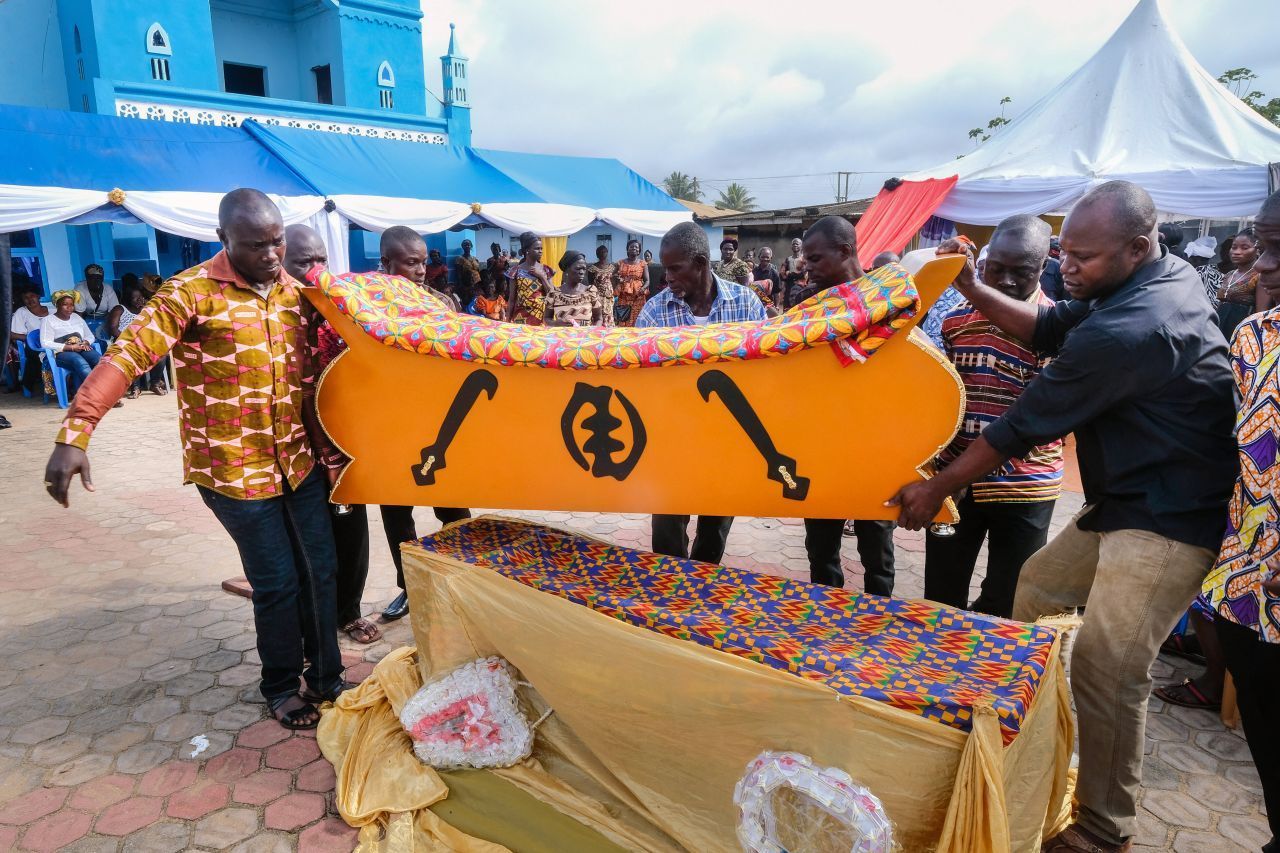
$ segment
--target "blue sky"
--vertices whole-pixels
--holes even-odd
[[[980,0],[961,5],[945,0],[888,3],[857,0],[785,3],[756,0],[649,0],[629,4],[591,0],[424,0],[424,47],[431,70],[447,44],[449,21],[456,22],[463,49],[472,58],[469,92],[474,108],[475,145],[531,151],[617,157],[655,181],[675,169],[700,177],[708,188],[724,187],[726,179],[740,178],[765,207],[832,201],[834,171],[875,172],[853,177],[852,197],[872,195],[885,177],[936,164],[972,148],[966,132],[997,113],[1002,96],[1013,97],[1008,115],[1015,116],[1087,59],[1122,21],[1132,6],[1127,0],[1073,0],[1069,3]],[[1162,0],[1166,14],[1198,60],[1215,75],[1231,67],[1248,66],[1261,76],[1256,85],[1271,96],[1280,97],[1280,54],[1274,47],[1276,8],[1271,0],[1205,3],[1200,0]]]

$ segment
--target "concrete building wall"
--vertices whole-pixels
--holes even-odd
[[[224,63],[231,62],[245,65],[266,67],[266,97],[294,100],[314,100],[313,89],[308,79],[305,92],[300,80],[299,69],[299,54],[292,20],[282,20],[271,17],[255,15],[215,6],[211,13],[213,34],[221,89],[225,90]]]
[[[34,107],[68,109],[68,98],[57,0],[10,0],[0,4],[0,32],[4,33],[6,48],[0,52],[0,102]]]

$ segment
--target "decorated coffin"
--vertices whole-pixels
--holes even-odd
[[[324,374],[318,394],[320,417],[329,436],[352,458],[332,498],[336,502],[798,517],[894,518],[897,511],[882,505],[953,437],[963,410],[963,385],[938,351],[908,334],[926,308],[954,278],[962,257],[932,259],[913,276],[896,264],[829,290],[769,321],[664,329],[527,327],[456,314],[404,279],[377,274],[334,276],[321,271],[309,296],[349,345]]]

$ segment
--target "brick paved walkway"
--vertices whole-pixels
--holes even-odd
[[[308,734],[289,734],[266,717],[256,689],[257,661],[249,602],[220,591],[220,581],[241,573],[235,549],[191,487],[181,487],[173,398],[145,397],[111,413],[96,435],[92,452],[94,495],[73,486],[71,510],[58,508],[42,491],[43,468],[60,415],[55,407],[0,394],[0,409],[16,426],[0,433],[0,654],[9,665],[0,671],[0,849],[145,851],[212,850],[350,850],[355,835],[332,810],[333,773]],[[1138,842],[1148,849],[1208,852],[1258,849],[1269,836],[1260,808],[1260,789],[1241,736],[1225,730],[1215,715],[1167,707],[1153,699]],[[807,579],[802,527],[793,520],[739,519],[730,538],[726,562],[744,568]],[[647,544],[649,520],[643,515],[526,514],[634,546]],[[363,678],[387,651],[412,641],[407,623],[384,626],[385,640],[365,648],[343,639],[352,679]],[[922,538],[898,531],[898,591],[907,596],[922,592]],[[393,595],[394,572],[377,532],[365,610],[376,613]],[[1154,671],[1158,682],[1182,677],[1180,661],[1159,660]],[[1080,506],[1072,494],[1059,503],[1057,525]],[[861,588],[860,566],[847,559],[851,588]],[[430,512],[420,512],[421,533],[436,529]]]

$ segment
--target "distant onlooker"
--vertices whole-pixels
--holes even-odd
[[[600,295],[596,288],[588,286],[586,282],[587,266],[585,257],[581,252],[570,250],[563,255],[559,263],[562,274],[562,284],[547,294],[545,302],[544,325],[559,327],[571,326],[576,327],[602,325],[602,305]]]
[[[616,265],[609,261],[609,246],[605,244],[599,244],[596,248],[596,263],[587,266],[588,284],[595,288],[601,299],[602,309],[604,313],[603,325],[610,326],[614,324],[613,314],[614,310]]]
[[[100,355],[92,345],[95,336],[83,318],[75,312],[77,291],[63,290],[53,294],[55,311],[42,318],[40,325],[40,338],[43,348],[54,351],[56,364],[71,373],[80,384],[100,361]]]
[[[92,262],[84,268],[85,279],[75,285],[75,291],[78,295],[76,301],[76,311],[86,319],[92,321],[98,326],[100,336],[106,337],[105,320],[110,311],[119,304],[119,300],[113,288],[105,283],[105,276],[103,266]]]
[[[1200,270],[1214,258],[1217,248],[1217,242],[1212,236],[1206,235],[1197,238],[1189,243],[1186,248],[1186,259],[1195,269]]]
[[[1048,257],[1039,278],[1041,291],[1050,299],[1056,302],[1066,299],[1065,285],[1061,271],[1061,265],[1059,260],[1052,257]]]
[[[1259,276],[1254,267],[1260,255],[1258,239],[1250,228],[1237,234],[1233,240],[1229,253],[1233,268],[1222,280],[1217,293],[1217,309],[1219,326],[1225,338],[1230,341],[1235,330],[1247,316],[1270,307],[1266,290],[1257,288]]]
[[[1170,254],[1180,258],[1186,259],[1186,255],[1182,248],[1184,237],[1182,229],[1172,223],[1161,223],[1158,228],[1158,238],[1160,243],[1166,246]]]
[[[873,271],[889,263],[896,263],[901,260],[899,255],[892,251],[884,251],[879,253],[873,258],[871,263],[866,272]]]
[[[425,275],[424,282],[427,286],[442,292],[450,292],[448,285],[448,268],[438,250],[432,249],[428,253],[428,261],[425,267]]]
[[[40,293],[32,286],[28,286],[20,292],[22,304],[13,314],[11,320],[11,340],[21,346],[25,346],[26,338],[30,332],[40,328],[41,321],[51,314],[50,309],[40,302]],[[29,352],[20,381],[21,385],[32,395],[40,393],[42,389],[40,354]]]
[[[506,312],[507,304],[505,298],[497,292],[495,283],[489,279],[485,279],[482,285],[482,292],[473,299],[467,310],[472,314],[493,320],[502,321],[506,319]]]
[[[473,244],[471,240],[463,240],[461,244],[461,255],[455,259],[456,287],[456,294],[461,305],[468,305],[479,292],[479,288],[481,277],[481,268],[479,260],[472,254]]]
[[[118,305],[108,314],[107,326],[111,339],[117,338],[134,320],[148,301],[148,294],[140,287],[135,287],[127,291],[125,299],[127,305]],[[137,399],[142,392],[144,383],[153,394],[160,396],[167,394],[167,374],[169,361],[167,356],[148,371],[133,381],[125,395],[127,399]]]
[[[781,275],[785,293],[784,298],[784,307],[789,308],[803,300],[797,297],[805,282],[807,274],[805,260],[802,250],[802,241],[799,237],[791,240],[791,255],[783,260],[781,268]]]

